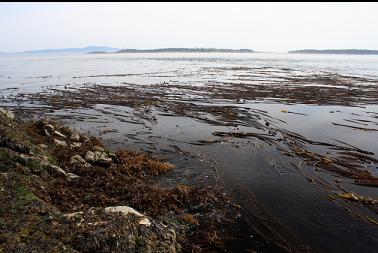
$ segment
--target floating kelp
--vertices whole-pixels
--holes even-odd
[[[288,130],[276,129],[283,135],[279,137],[268,134],[248,132],[212,132],[213,135],[222,137],[247,138],[256,138],[265,142],[271,145],[275,145],[283,154],[287,155],[294,154],[305,159],[303,162],[308,165],[321,168],[328,171],[350,178],[354,179],[356,184],[374,187],[378,187],[378,178],[374,176],[368,170],[364,169],[366,164],[377,163],[377,159],[371,156],[365,155],[372,153],[350,146],[341,146],[330,143],[320,142],[310,140],[300,135],[286,131]],[[328,155],[323,155],[319,153],[313,152],[307,149],[304,144],[318,145],[340,150],[337,154],[332,156]]]

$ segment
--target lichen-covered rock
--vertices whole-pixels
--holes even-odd
[[[95,152],[95,158],[96,158],[98,163],[104,165],[108,166],[111,165],[111,164],[113,160],[109,157],[108,156],[106,152],[95,151],[94,154]]]
[[[83,167],[91,167],[91,164],[90,164],[84,159],[79,155],[75,155],[73,156],[72,156],[70,160],[70,164],[73,165]]]
[[[98,164],[106,166],[110,166],[113,161],[112,158],[109,157],[105,151],[87,151],[86,155],[85,156],[85,160],[90,163],[94,164]]]
[[[116,206],[112,207],[109,207],[105,208],[105,212],[110,213],[120,213],[125,216],[132,214],[137,216],[140,217],[139,224],[143,225],[150,226],[151,224],[150,220],[144,215],[140,213],[134,209],[130,207],[126,206]]]
[[[85,160],[90,163],[94,163],[96,162],[95,157],[95,153],[91,151],[87,151],[86,155],[85,156]]]
[[[0,113],[4,115],[6,117],[12,120],[15,118],[15,114],[14,116],[13,112],[10,111],[2,108],[0,108]]]
[[[74,132],[73,132],[70,137],[70,140],[75,141],[79,141],[80,139],[80,135],[78,133]]]

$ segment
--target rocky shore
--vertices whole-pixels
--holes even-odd
[[[45,120],[23,122],[8,110],[0,109],[0,116],[0,225],[0,252],[200,252],[204,250],[223,250],[230,235],[224,228],[227,224],[232,225],[238,214],[238,207],[227,199],[219,186],[176,185],[172,187],[164,187],[151,181],[154,177],[176,168],[173,164],[140,153],[127,150],[111,151],[105,148],[99,139],[76,132],[53,121]]]

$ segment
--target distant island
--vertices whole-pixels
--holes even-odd
[[[306,49],[302,50],[297,50],[287,52],[289,53],[310,54],[341,54],[360,55],[378,55],[378,50],[374,50],[358,49],[329,49],[323,50],[309,49]]]
[[[250,49],[227,49],[205,48],[162,48],[160,49],[124,49],[114,52],[115,53],[215,53],[253,53],[256,52]],[[94,51],[92,52],[88,52],[88,54],[103,54],[108,52],[100,51]]]
[[[125,49],[115,48],[103,46],[89,46],[81,48],[70,48],[50,49],[30,50],[26,51],[12,52],[0,52],[0,55],[20,55],[18,54],[27,55],[64,54],[97,54],[120,53],[255,53],[255,51],[250,49],[228,49],[206,48],[171,48],[149,49]]]
[[[80,48],[72,48],[54,49],[50,49],[34,50],[19,52],[17,53],[28,54],[81,54],[95,51],[100,52],[115,52],[121,50],[117,48],[106,47],[96,46],[86,46],[88,47]]]
[[[70,48],[50,49],[30,50],[26,51],[14,52],[10,53],[6,52],[0,52],[0,55],[20,55],[18,54],[27,55],[35,55],[56,54],[83,54],[91,52],[95,52],[99,53],[102,52],[107,53],[116,52],[120,50],[119,48],[115,48],[103,46],[86,46],[88,47],[78,48]]]

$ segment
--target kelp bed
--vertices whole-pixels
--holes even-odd
[[[30,107],[38,113],[52,112],[64,109],[74,109],[91,108],[98,104],[132,107],[134,112],[131,118],[121,114],[114,114],[120,121],[147,126],[156,124],[156,114],[164,116],[186,116],[213,126],[235,127],[233,131],[216,131],[212,133],[215,138],[186,142],[192,145],[215,145],[219,143],[232,143],[239,139],[256,139],[273,147],[284,155],[293,158],[292,164],[309,182],[315,183],[330,192],[327,196],[330,200],[342,199],[353,205],[363,206],[378,215],[378,204],[377,200],[344,189],[337,181],[331,182],[308,172],[308,167],[316,171],[325,171],[338,178],[350,179],[353,184],[374,188],[378,187],[378,179],[375,172],[378,160],[376,154],[368,150],[364,150],[339,140],[333,139],[328,142],[312,140],[278,126],[283,120],[272,116],[266,111],[245,106],[257,102],[265,102],[286,104],[333,105],[355,107],[378,104],[377,80],[360,77],[356,77],[327,73],[282,75],[286,70],[274,71],[263,69],[241,68],[212,69],[214,75],[225,70],[238,73],[226,81],[210,81],[197,85],[173,82],[144,85],[125,83],[118,85],[101,85],[94,83],[85,83],[81,85],[68,84],[60,89],[50,88],[38,93],[19,93],[8,101],[19,103],[25,102],[49,107]],[[369,120],[354,118],[344,119],[347,123],[332,122],[334,126],[349,128],[359,131],[378,132],[378,112],[365,112],[370,116]],[[369,215],[349,212],[372,224],[378,224],[377,220]],[[31,111],[26,108],[13,108],[21,115],[26,115]],[[282,108],[282,113],[312,116]],[[89,76],[90,79],[101,76]],[[268,72],[269,79],[265,78]]]

